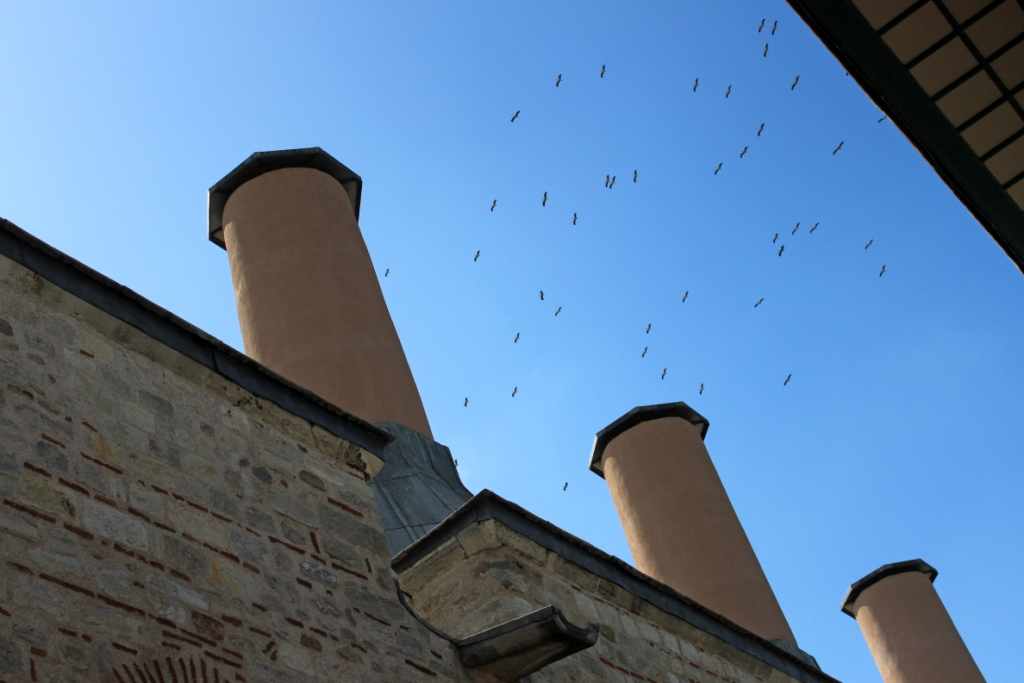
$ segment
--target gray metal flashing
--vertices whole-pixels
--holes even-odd
[[[709,428],[709,421],[694,410],[683,401],[678,402],[635,407],[600,431],[596,435],[589,462],[589,469],[604,478],[602,458],[605,448],[614,438],[644,422],[670,417],[679,417],[701,428],[701,439],[704,439]]]
[[[881,110],[886,113],[931,165],[958,198],[1020,269],[1024,272],[1024,213],[886,44],[876,33],[851,0],[787,0],[790,4]]]
[[[250,392],[359,446],[379,457],[393,437],[385,431],[325,401],[311,392],[291,382],[159,306],[54,248],[4,219],[0,219],[0,253],[72,295],[135,328],[171,349],[197,362]]]
[[[261,152],[254,153],[210,188],[208,195],[208,228],[209,240],[225,249],[222,220],[224,208],[231,194],[243,184],[265,173],[286,168],[312,168],[326,173],[338,181],[349,196],[356,219],[359,219],[362,182],[361,177],[319,147]]]
[[[593,574],[616,585],[643,600],[803,683],[824,683],[837,681],[803,659],[733,623],[665,585],[643,574],[620,559],[610,555],[486,489],[475,496],[459,510],[403,551],[392,560],[392,568],[400,575],[471,524],[493,519],[559,556]]]
[[[927,575],[932,583],[937,576],[939,571],[921,559],[915,559],[906,561],[888,564],[882,566],[852,584],[848,590],[841,605],[841,610],[850,616],[856,618],[852,608],[859,596],[867,589],[886,578],[898,574],[910,572],[919,572]]]

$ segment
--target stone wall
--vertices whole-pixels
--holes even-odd
[[[0,681],[107,681],[121,683],[197,683],[334,680],[399,681],[465,680],[454,648],[411,617],[396,597],[385,539],[364,469],[372,457],[358,447],[250,393],[216,373],[63,290],[6,257],[0,260]]]
[[[454,637],[463,637],[553,603],[574,623],[589,622],[599,627],[601,636],[595,647],[553,664],[529,677],[531,681],[573,682],[732,683],[792,683],[795,679],[740,650],[641,599],[617,585],[595,575],[493,519],[471,523],[400,574],[402,585],[415,611]]]

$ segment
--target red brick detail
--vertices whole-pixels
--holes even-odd
[[[3,503],[17,510],[51,523],[56,523],[56,518],[22,504],[8,499],[4,499]]]
[[[335,500],[331,498],[328,498],[328,502],[343,509],[352,514],[359,517],[364,517],[364,514],[360,511],[339,501]]]
[[[309,582],[300,578],[296,578],[297,583],[309,589],[312,589],[312,584]]]
[[[435,672],[428,668],[424,666],[418,664],[408,659],[405,659],[405,663],[421,672],[429,675],[435,677],[438,675]]]
[[[23,464],[25,468],[29,470],[37,473],[48,478],[52,478],[52,476],[49,472],[28,462],[24,462]]]
[[[99,465],[116,473],[120,475],[124,475],[124,471],[117,467],[113,465],[104,462],[98,459],[88,455],[83,452],[80,452],[80,455],[87,460]]]
[[[93,598],[97,597],[93,591],[58,578],[40,572],[39,578],[56,584],[71,590],[88,596]]]
[[[321,552],[316,535],[314,531],[310,531],[310,537],[314,548],[317,554]]]
[[[391,623],[386,621],[383,619],[375,616],[369,613],[364,611],[364,615],[379,623],[380,623],[386,626],[391,626]]]
[[[252,564],[248,562],[242,562],[242,566],[251,571],[255,573],[260,574],[259,568]]]
[[[84,487],[64,479],[65,478],[58,478],[59,483],[73,490],[86,496],[86,497],[90,497],[90,492]]]
[[[163,530],[173,533],[177,533],[175,529],[167,525],[160,522],[153,522],[154,526]]]
[[[110,605],[141,616],[146,616],[146,612],[141,609],[119,601],[102,594],[97,594],[98,598]]]
[[[110,642],[114,648],[134,655],[138,655],[138,651],[134,649],[127,646],[121,644],[115,641]]]
[[[98,429],[97,429],[85,420],[82,420],[81,423],[82,424],[89,429],[96,433],[98,433]]]
[[[272,536],[268,536],[268,539],[273,543],[279,544],[284,546],[302,555],[306,555],[306,551],[303,549],[276,538]]]
[[[77,638],[78,636],[77,632],[64,628],[58,627],[58,631],[68,637]]]
[[[177,634],[171,633],[167,631],[163,631],[162,634],[165,637],[184,642],[193,646],[198,647],[202,647],[202,643],[198,642]]]
[[[83,349],[80,349],[79,353],[82,355],[87,357],[91,359],[95,358],[94,354]]]
[[[44,440],[59,446],[62,448],[66,449],[66,445],[61,442],[53,437],[50,436],[44,433],[40,434]]]
[[[176,578],[190,582],[192,581],[190,577],[179,571],[172,568],[169,573]]]
[[[289,617],[284,617],[285,621],[286,621],[299,628],[305,628],[303,623],[299,621]]]
[[[225,622],[238,627],[242,627],[243,623],[240,619],[227,615],[222,615],[221,619]]]
[[[204,650],[204,654],[214,660],[232,667],[237,669],[241,669],[241,664],[230,660],[220,656],[207,650]]]
[[[336,569],[358,577],[364,580],[368,580],[368,576],[356,571],[347,568],[339,564],[331,562],[331,566]]]
[[[258,634],[265,637],[272,637],[271,634],[256,627],[249,627],[250,631]]]
[[[68,523],[64,523],[64,528],[88,540],[94,539],[94,535],[84,529],[75,526]]]
[[[185,502],[190,506],[199,510],[206,513],[210,512],[208,508],[199,504],[186,500]]]
[[[95,499],[98,501],[115,508],[119,508],[118,503],[114,500],[108,497],[98,493],[95,495]]]
[[[47,657],[47,651],[37,647],[31,647],[30,652],[35,655],[41,657]]]
[[[140,511],[132,507],[128,506],[127,511],[131,514],[142,519],[148,523],[152,523],[149,517]]]
[[[221,521],[229,523],[233,523],[233,520],[225,516],[213,511],[209,511],[211,515]]]

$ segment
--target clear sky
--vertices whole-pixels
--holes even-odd
[[[226,254],[206,240],[206,189],[255,151],[320,145],[363,177],[362,228],[390,306],[438,440],[451,447],[470,490],[490,489],[621,558],[630,557],[606,485],[586,467],[594,433],[636,405],[684,400],[710,420],[707,446],[800,643],[832,675],[846,683],[880,680],[858,627],[838,609],[847,585],[882,564],[921,556],[940,570],[936,586],[989,682],[1016,680],[1024,666],[1022,499],[1024,277],[915,151],[782,0],[708,2],[241,3],[106,3],[4,2],[0,14],[0,215],[236,347],[241,345]]]

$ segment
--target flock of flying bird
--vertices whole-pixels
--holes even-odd
[[[608,174],[603,185],[611,190],[617,182],[617,176]],[[725,163],[719,163],[712,173],[717,176],[723,169]],[[801,76],[797,75],[791,85],[791,90],[795,90],[800,81]],[[831,153],[835,155],[843,149],[844,142],[842,140]],[[548,202],[548,192],[544,191],[541,200],[541,205],[546,206]],[[513,124],[523,112],[518,109],[510,119]],[[775,21],[770,30],[770,35],[775,35],[778,28],[778,21]],[[562,74],[558,74],[554,86],[559,88],[563,80]],[[761,123],[756,133],[757,137],[761,137],[766,125]],[[749,149],[749,145],[743,148],[739,155],[740,160],[745,157]],[[780,258],[785,252],[785,244],[780,244],[777,254]],[[638,182],[639,175],[638,170],[633,170],[632,183]],[[766,20],[763,19],[758,29],[759,34],[766,29]],[[498,200],[494,198],[489,211],[494,212],[498,205]],[[807,233],[812,235],[818,228],[820,223],[815,223]],[[607,71],[606,65],[602,65],[599,76],[603,79]],[[783,382],[783,386],[787,386],[793,377],[790,372]],[[762,296],[754,305],[755,309],[762,305],[765,300]],[[766,43],[762,55],[767,58],[769,51],[769,44]],[[576,225],[578,221],[578,213],[574,212],[572,218],[572,224]],[[700,84],[698,78],[694,80],[693,91],[697,91]],[[790,234],[795,235],[802,224],[798,222]],[[474,263],[480,258],[481,251],[477,250],[473,258]],[[512,342],[517,344],[522,334],[517,332]],[[725,93],[725,97],[729,99],[732,89],[730,84]],[[649,347],[645,346],[641,354],[641,359],[647,355]],[[779,233],[775,233],[771,244],[778,243]],[[684,304],[690,295],[687,290],[681,300]],[[511,393],[512,398],[517,395],[519,387],[514,387]],[[644,334],[650,334],[653,325],[648,324]],[[661,375],[662,380],[667,376],[667,368],[663,368]],[[873,243],[873,238],[863,247],[866,251]],[[705,388],[701,382],[698,393],[702,395]],[[540,300],[546,300],[542,289],[539,293]],[[470,401],[467,396],[464,400],[464,406],[468,407]],[[560,305],[553,315],[558,316],[562,309]],[[886,268],[883,264],[879,276],[884,275]],[[888,117],[884,116],[878,122],[885,121]],[[567,481],[562,490],[568,489]]]

